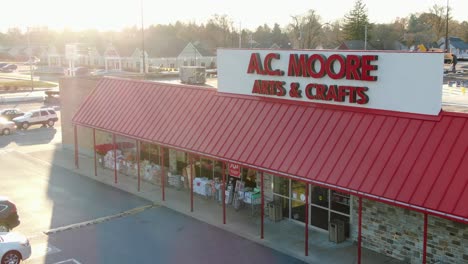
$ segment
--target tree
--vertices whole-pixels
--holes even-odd
[[[362,0],[356,0],[354,7],[345,17],[345,21],[343,26],[343,30],[344,34],[346,40],[364,40],[366,32],[370,30],[370,25],[365,4],[363,4]],[[370,39],[369,34],[366,38]],[[367,26],[367,31],[366,29]]]
[[[213,39],[216,44],[216,47],[232,47],[236,38],[233,27],[233,23],[231,19],[226,15],[220,15],[216,14],[208,20],[206,27],[207,31],[210,32],[210,38]]]
[[[432,43],[437,40],[435,34],[433,33],[431,25],[427,23],[424,15],[422,19],[421,16],[423,15],[411,14],[409,20],[408,19],[407,33],[405,37],[406,43],[408,46],[415,45],[424,44],[426,45]]]
[[[319,15],[313,10],[309,10],[305,15],[300,15],[292,16],[293,22],[289,24],[288,29],[289,36],[290,42],[293,47],[301,49],[306,48],[306,49],[315,48],[322,44],[322,39],[323,33],[321,19]]]

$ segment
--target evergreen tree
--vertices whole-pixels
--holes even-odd
[[[370,24],[368,19],[367,10],[365,4],[360,0],[356,0],[354,7],[345,17],[345,21],[343,27],[344,34],[346,40],[364,40],[366,32],[366,25],[368,33],[370,28],[369,29]],[[369,39],[369,36],[366,37]]]

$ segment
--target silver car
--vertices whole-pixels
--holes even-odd
[[[0,135],[8,135],[16,131],[16,125],[14,122],[6,120],[5,118],[0,118]]]
[[[24,235],[14,232],[10,232],[8,233],[4,232],[0,232],[0,253],[1,263],[17,264],[24,260],[28,259],[31,255],[31,247],[28,239]]]

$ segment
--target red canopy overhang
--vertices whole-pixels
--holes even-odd
[[[293,178],[383,202],[468,223],[468,205],[462,201],[468,201],[468,155],[468,114],[442,112],[436,117],[345,107],[327,106],[245,96],[222,94],[213,88],[177,85],[112,78],[105,78],[100,81],[95,89],[80,107],[73,119],[73,124],[92,128],[224,161],[231,162],[277,175]]]

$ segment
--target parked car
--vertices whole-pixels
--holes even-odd
[[[32,57],[25,62],[23,63],[26,65],[35,65],[40,62],[40,59],[34,56],[35,57]]]
[[[8,64],[6,65],[1,68],[0,69],[1,72],[5,72],[9,73],[14,71],[17,70],[18,66],[14,64]]]
[[[11,121],[13,118],[24,115],[24,112],[17,108],[8,108],[0,110],[0,118],[4,118]]]
[[[3,118],[0,118],[0,135],[9,135],[14,132],[16,131],[16,124],[13,122]]]
[[[7,63],[5,63],[1,62],[0,64],[0,68],[4,67],[5,66],[9,64]]]
[[[50,91],[45,91],[44,104],[59,104],[60,102],[60,92],[57,90],[48,90]]]
[[[46,126],[53,127],[55,123],[59,120],[58,119],[57,115],[54,109],[50,108],[42,108],[44,109],[32,110],[34,111],[27,112],[22,116],[14,118],[13,121],[16,125],[18,129],[27,129],[32,125],[41,124],[42,126]]]
[[[6,197],[4,197],[0,196],[0,232],[7,232],[9,231],[20,224],[19,218],[15,204],[12,202]]]
[[[26,260],[30,257],[32,252],[30,243],[28,239],[24,235],[14,232],[7,233],[5,232],[0,232],[0,251],[1,263],[14,264],[19,264],[22,260]]]
[[[91,71],[91,75],[97,76],[120,75],[126,73],[120,70],[107,70],[107,71],[104,69],[99,69],[92,72]]]

